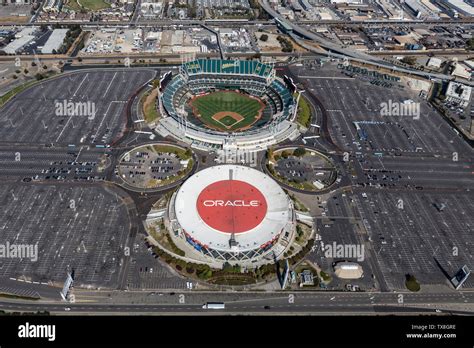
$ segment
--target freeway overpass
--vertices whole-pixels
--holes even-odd
[[[326,51],[325,54],[335,58],[346,59],[364,64],[368,64],[376,66],[380,68],[385,68],[390,70],[390,72],[396,72],[418,76],[429,79],[434,79],[447,81],[456,79],[453,76],[444,74],[427,72],[399,67],[376,56],[344,48],[340,45],[334,43],[294,23],[290,22],[285,19],[270,6],[267,0],[260,0],[261,6],[270,16],[274,18],[284,26],[292,30],[288,33],[296,43],[311,52],[318,54],[324,54],[322,50],[306,43],[303,39],[307,39],[316,43]],[[474,83],[469,81],[462,82],[472,86]]]

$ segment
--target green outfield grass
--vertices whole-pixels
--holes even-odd
[[[196,112],[200,115],[200,119],[203,123],[211,128],[218,129],[224,131],[235,131],[246,127],[255,122],[263,105],[259,101],[240,93],[234,92],[221,91],[198,97],[191,101],[191,105]],[[239,121],[231,115],[226,115],[219,120],[214,119],[213,116],[221,112],[237,113],[244,118]]]
[[[229,116],[226,116],[219,121],[224,124],[226,126],[230,126],[236,123],[238,121],[233,118],[233,117]]]
[[[108,3],[103,0],[68,0],[65,6],[75,11],[79,11],[83,8],[86,10],[96,11],[104,9],[109,8],[111,7],[109,3]]]

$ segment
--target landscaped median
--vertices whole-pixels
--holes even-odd
[[[296,120],[298,124],[305,128],[309,128],[310,127],[311,119],[311,107],[307,99],[302,95],[301,95],[298,102],[298,107]],[[297,96],[295,93],[294,97],[297,98]]]
[[[153,247],[153,253],[155,257],[158,257],[184,276],[198,280],[204,281],[210,284],[217,285],[233,286],[258,284],[258,283],[275,279],[277,265],[273,264],[268,264],[260,266],[253,270],[242,271],[240,266],[227,263],[221,268],[213,268],[207,264],[202,264],[185,261],[185,256],[181,250],[177,253],[176,246],[168,242],[172,239],[167,236],[169,232],[165,229],[160,229],[159,231],[147,229],[151,237],[148,241]]]
[[[145,92],[142,96],[140,100],[140,107],[143,114],[144,119],[147,124],[153,123],[153,122],[157,121],[160,116],[159,112],[157,108],[158,92],[159,80],[153,80],[152,83],[153,87]]]
[[[50,73],[38,74],[37,73],[36,78],[37,79],[28,81],[20,85],[15,87],[0,97],[0,108],[4,105],[15,96],[43,80],[50,77],[54,76],[54,74],[49,72]]]

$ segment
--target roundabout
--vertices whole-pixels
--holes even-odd
[[[302,147],[286,147],[273,150],[268,150],[264,167],[271,176],[283,186],[289,189],[303,193],[316,194],[328,189],[337,181],[337,170],[332,160],[328,157],[320,152],[313,149]]]
[[[117,167],[117,177],[126,187],[138,190],[152,190],[161,189],[177,183],[191,173],[195,163],[192,151],[188,149],[175,145],[160,143],[151,143],[153,144],[144,145],[137,147],[123,154],[120,158]]]

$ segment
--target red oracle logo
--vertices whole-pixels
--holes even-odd
[[[209,185],[199,194],[196,204],[197,211],[202,220],[210,227],[220,232],[227,233],[241,233],[246,232],[256,227],[262,222],[266,215],[267,211],[267,203],[265,198],[261,192],[254,186],[242,181],[236,180],[222,180]]]
[[[207,207],[220,206],[225,206],[246,207],[259,207],[260,205],[260,201],[256,200],[247,201],[241,200],[228,201],[220,200],[205,200],[204,202],[203,200],[203,205]]]

